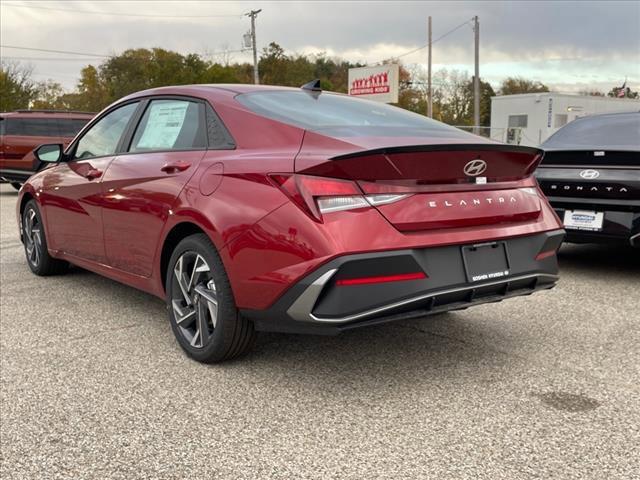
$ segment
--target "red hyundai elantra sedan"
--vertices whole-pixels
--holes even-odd
[[[216,362],[248,352],[258,331],[334,334],[354,328],[461,308],[551,288],[558,279],[556,252],[565,234],[532,175],[541,158],[541,150],[494,143],[396,107],[306,87],[301,89],[246,85],[200,85],[155,89],[133,94],[108,107],[91,121],[64,151],[61,145],[43,145],[36,152],[44,167],[21,188],[17,212],[29,267],[37,275],[60,273],[71,263],[166,299],[172,328],[182,348],[197,361]]]

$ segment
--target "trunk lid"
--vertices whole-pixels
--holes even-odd
[[[498,223],[530,221],[540,215],[541,203],[532,174],[541,159],[541,151],[534,148],[497,144],[474,137],[465,143],[456,138],[454,143],[448,143],[446,138],[439,138],[424,145],[425,138],[399,137],[331,138],[312,132],[306,132],[304,142],[295,162],[296,173],[350,180],[356,182],[365,195],[388,195],[393,201],[379,203],[374,206],[399,231],[408,232],[428,229],[465,227]]]
[[[595,204],[600,200],[621,200],[617,208],[637,208],[637,202],[640,198],[640,151],[583,150],[560,150],[556,151],[546,151],[540,166],[535,173],[543,192],[554,200],[559,200],[571,198],[591,199]]]

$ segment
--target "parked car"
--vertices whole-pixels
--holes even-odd
[[[545,151],[544,158],[536,174],[541,187],[564,224],[567,232],[567,241],[578,243],[598,243],[629,244],[640,248],[640,111],[590,116],[576,119],[559,130],[541,146]]]
[[[20,110],[0,114],[0,180],[8,182],[17,189],[34,171],[34,157],[31,150],[42,144],[57,143],[68,144],[86,123],[92,118],[94,114],[83,112],[39,110]]]
[[[209,85],[158,88],[130,95],[102,111],[63,152],[62,145],[42,145],[35,154],[50,165],[30,178],[22,188],[16,208],[29,267],[37,276],[63,272],[69,262],[166,299],[171,326],[181,347],[196,360],[213,363],[248,352],[257,331],[335,334],[341,331],[496,301],[553,287],[558,277],[556,252],[564,236],[562,226],[532,177],[542,153],[539,149],[494,143],[400,108],[319,90],[316,84],[298,89],[248,85]]]

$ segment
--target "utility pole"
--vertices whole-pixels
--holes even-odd
[[[428,83],[427,92],[428,98],[427,113],[428,117],[433,118],[432,89],[432,18],[430,15],[428,18]]]
[[[475,134],[480,135],[480,88],[479,65],[479,25],[478,16],[474,16],[474,27],[475,49],[475,72],[473,85],[474,93],[474,126],[473,130]]]
[[[257,50],[256,35],[255,20],[257,16],[261,11],[261,9],[257,10],[253,10],[245,15],[251,18],[251,37],[253,53],[254,75],[254,84],[259,84],[259,74],[258,67]]]

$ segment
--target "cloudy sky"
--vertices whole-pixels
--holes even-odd
[[[479,15],[481,43],[481,76],[497,86],[504,76],[518,75],[542,81],[557,90],[570,92],[585,89],[607,90],[628,78],[628,85],[640,90],[640,1],[515,1],[493,2],[469,1],[450,2],[354,1],[346,2],[310,1],[280,2],[255,0],[250,2],[184,1],[38,1],[3,0],[0,4],[0,38],[2,59],[30,64],[37,80],[52,79],[71,89],[75,84],[80,68],[89,63],[98,64],[101,57],[138,47],[160,47],[180,52],[208,54],[217,59],[217,51],[230,50],[231,61],[250,61],[249,53],[239,52],[242,36],[248,29],[250,20],[242,15],[252,9],[263,9],[257,20],[259,49],[274,40],[290,52],[305,53],[323,52],[354,61],[373,63],[389,57],[402,55],[425,45],[427,16],[433,16],[433,40],[461,26],[433,44],[434,67],[473,71],[473,36],[470,21],[474,15]],[[426,48],[401,57],[407,65],[426,65]],[[55,50],[80,54],[58,53],[26,49]]]

